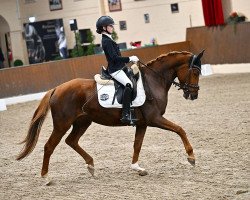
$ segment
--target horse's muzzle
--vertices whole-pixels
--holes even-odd
[[[194,94],[190,94],[190,99],[193,100],[197,99],[198,97],[198,93]]]
[[[184,92],[183,97],[186,99],[194,100],[198,98],[198,93],[194,93]]]

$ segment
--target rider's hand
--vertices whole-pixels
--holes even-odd
[[[129,59],[130,62],[138,62],[139,60],[140,59],[136,56],[130,56]]]

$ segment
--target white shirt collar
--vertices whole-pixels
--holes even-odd
[[[107,36],[111,39],[113,40],[111,34],[103,33],[102,34]]]

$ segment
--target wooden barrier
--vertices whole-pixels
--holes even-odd
[[[75,78],[93,78],[94,75],[100,71],[100,67],[107,64],[106,61],[105,56],[102,54],[69,59],[50,62],[32,65],[13,68],[9,68],[0,70],[0,98],[4,98],[9,97],[34,93],[46,91],[57,86],[58,85]],[[181,42],[172,44],[155,46],[123,51],[121,55],[126,56],[137,55],[142,62],[147,62],[155,58],[164,53],[167,53],[174,50],[181,51],[190,51],[189,42]]]
[[[190,42],[190,51],[194,53],[198,53],[202,49],[206,49],[203,59],[203,63],[215,64],[238,63],[250,63],[250,38],[249,40],[250,32],[250,22],[245,22],[234,25],[230,25],[211,27],[198,27],[188,28],[187,31],[186,40]]]

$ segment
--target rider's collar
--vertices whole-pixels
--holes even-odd
[[[111,34],[106,33],[102,33],[102,34],[107,36],[111,39],[113,40]]]

